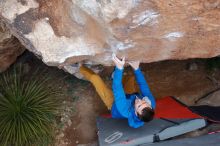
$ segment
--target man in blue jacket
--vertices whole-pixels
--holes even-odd
[[[155,100],[141,71],[139,67],[140,61],[128,62],[132,67],[134,71],[135,78],[140,90],[140,94],[138,93],[126,94],[124,90],[122,82],[124,66],[125,62],[125,57],[121,60],[114,55],[113,55],[112,59],[116,66],[113,75],[113,82],[112,86],[113,92],[107,87],[103,81],[99,76],[89,69],[83,66],[80,69],[80,71],[84,76],[87,79],[93,84],[101,98],[107,107],[111,112],[113,118],[124,118],[128,119],[128,123],[130,127],[137,128],[143,126],[145,121],[146,122],[153,120],[155,105],[156,107]]]
[[[129,126],[136,128],[137,128],[144,125],[144,122],[147,122],[153,119],[155,106],[156,106],[154,97],[151,93],[146,81],[139,67],[139,63],[138,61],[134,62],[129,62],[129,63],[132,67],[134,70],[135,77],[140,89],[141,94],[136,93],[132,94],[125,94],[122,84],[122,79],[124,66],[125,62],[125,58],[121,59],[123,60],[118,59],[114,54],[113,57],[113,62],[114,62],[116,66],[113,77],[113,87],[112,85],[114,97],[114,102],[111,109],[112,117],[115,118],[127,118]]]

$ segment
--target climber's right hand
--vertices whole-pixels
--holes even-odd
[[[121,59],[120,59],[114,54],[112,54],[112,60],[115,64],[117,68],[122,70],[124,67],[125,61],[125,57],[124,57]]]

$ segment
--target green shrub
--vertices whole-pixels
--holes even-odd
[[[22,73],[22,69],[23,68],[19,67],[0,75],[0,146],[27,146],[32,145],[37,146],[41,146],[52,141],[53,137],[54,124],[57,111],[59,103],[58,98],[58,93],[49,86],[49,82],[50,80],[46,77],[39,76],[39,72],[36,72],[30,76]]]

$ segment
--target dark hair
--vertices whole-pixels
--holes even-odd
[[[152,120],[154,116],[154,110],[148,107],[144,107],[146,108],[142,109],[142,113],[141,114],[137,113],[139,119],[145,122],[148,122]]]

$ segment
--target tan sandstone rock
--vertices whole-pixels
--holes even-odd
[[[27,49],[42,57],[42,60],[49,65],[61,65],[59,64],[69,65],[78,62],[91,62],[95,64],[111,65],[111,55],[113,52],[120,56],[126,56],[127,60],[140,60],[144,63],[170,59],[205,58],[213,57],[220,54],[220,0],[128,0],[0,0],[0,15],[9,28]]]
[[[2,72],[6,70],[16,59],[25,49],[20,43],[10,32],[5,26],[5,25],[1,20],[0,23],[0,72]]]

